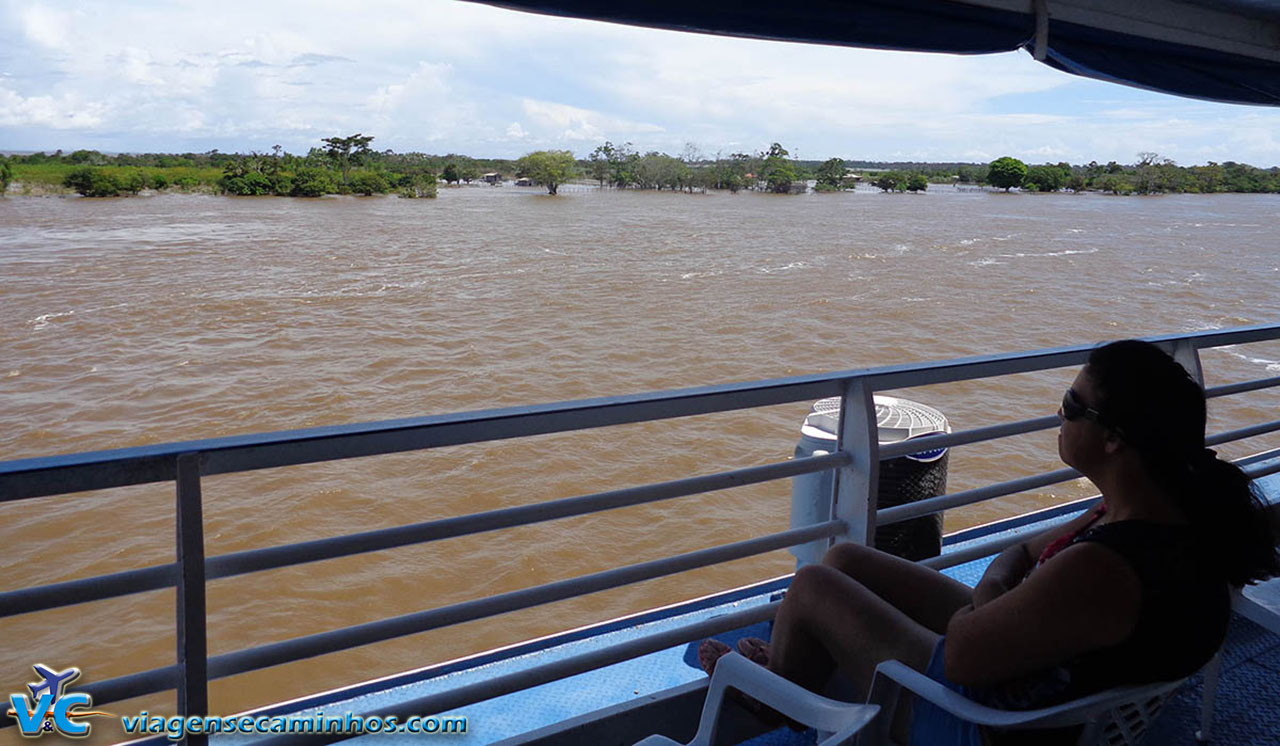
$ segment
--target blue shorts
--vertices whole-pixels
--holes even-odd
[[[939,744],[950,746],[983,746],[984,742],[979,726],[961,719],[921,698],[915,698],[912,703],[910,746],[935,746]],[[945,677],[944,663],[945,635],[938,640],[925,672],[928,677],[965,696],[970,696],[963,686],[950,681]]]

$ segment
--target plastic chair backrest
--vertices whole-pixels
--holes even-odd
[[[899,691],[905,689],[964,720],[1000,729],[1054,728],[1080,724],[1085,726],[1077,742],[1078,746],[1134,746],[1139,743],[1166,700],[1185,680],[1115,688],[1042,709],[1022,711],[999,710],[977,703],[898,661],[886,661],[877,666],[869,701],[882,705],[882,715],[872,727],[872,743],[889,745],[888,723],[892,720]]]
[[[1160,712],[1172,692],[1166,692],[1156,696],[1122,704],[1106,712],[1104,717],[1098,719],[1096,729],[1097,737],[1086,740],[1089,736],[1087,728],[1077,746],[1137,746],[1145,736],[1148,729]]]

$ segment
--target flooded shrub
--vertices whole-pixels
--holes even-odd
[[[70,172],[64,177],[63,185],[86,197],[109,197],[118,196],[122,190],[122,186],[115,174],[108,172],[104,169],[90,166],[83,166]]]

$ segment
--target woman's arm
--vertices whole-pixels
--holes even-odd
[[[1020,543],[1008,547],[993,560],[974,589],[971,606],[976,609],[1015,588],[1023,579],[1034,564],[1027,543]]]
[[[1053,666],[1082,653],[1117,644],[1131,634],[1138,617],[1141,590],[1135,570],[1118,554],[1100,544],[1086,542],[1065,549],[1014,589],[978,607],[964,607],[951,618],[946,631],[945,670],[948,678],[960,684],[975,685],[993,684]]]
[[[1062,525],[1039,533],[1022,542],[1008,547],[990,564],[974,590],[973,607],[978,608],[1018,586],[1034,566],[1039,556],[1049,544],[1063,536],[1069,535],[1082,529],[1095,519],[1092,509]]]

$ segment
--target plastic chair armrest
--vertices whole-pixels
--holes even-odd
[[[735,653],[719,658],[713,675],[709,697],[722,694],[723,687],[731,687],[792,718],[823,732],[834,733],[834,737],[829,740],[833,743],[843,742],[860,730],[876,716],[880,709],[877,705],[844,702],[827,698],[804,688]]]

